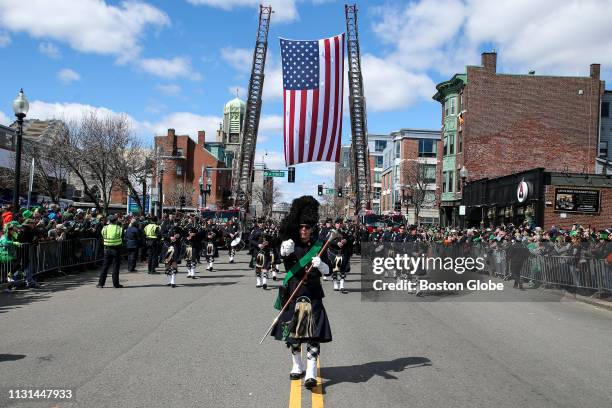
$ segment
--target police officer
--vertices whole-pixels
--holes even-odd
[[[113,286],[116,288],[121,288],[124,286],[119,284],[120,256],[121,248],[123,241],[123,231],[121,226],[117,224],[117,216],[112,214],[109,218],[109,224],[103,227],[101,232],[104,246],[104,258],[103,267],[99,277],[99,281],[96,287],[100,288],[104,287],[108,271],[111,265],[113,266],[112,276]]]
[[[146,242],[146,246],[148,251],[148,274],[154,274],[156,268],[159,264],[159,256],[161,240],[161,229],[159,225],[157,225],[157,217],[153,216],[150,223],[145,226],[144,231],[145,238]]]

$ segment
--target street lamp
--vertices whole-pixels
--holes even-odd
[[[460,168],[459,174],[461,181],[461,201],[463,206],[465,207],[464,192],[464,188],[466,184],[466,181],[468,177],[468,171],[466,167],[462,166],[461,170]],[[465,228],[465,214],[464,214],[462,215],[461,216],[461,228]]]
[[[203,179],[202,175],[199,179],[199,183],[200,199],[200,207],[203,208],[204,206],[204,201],[205,199],[203,198],[204,190]]]
[[[158,216],[160,221],[163,215],[163,182],[162,184],[165,167],[165,166],[164,162],[160,155],[159,161],[160,159],[159,170],[160,176],[158,180],[158,202],[159,204],[158,209],[159,213]]]
[[[17,97],[13,102],[13,109],[14,113],[17,118],[18,128],[16,146],[16,151],[14,181],[13,205],[16,210],[19,206],[20,183],[22,143],[23,127],[23,121],[26,116],[29,109],[29,103],[24,94],[22,88]]]

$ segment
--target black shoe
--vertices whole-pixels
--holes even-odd
[[[169,283],[167,284],[165,285],[169,287],[172,285]]]
[[[96,288],[104,288],[104,286],[99,284],[98,284],[97,283]]]
[[[263,289],[267,289],[267,284],[263,284],[262,287]]]
[[[314,378],[308,378],[310,379],[306,379],[304,383],[305,388],[309,389],[309,390],[317,386],[317,380]]]
[[[116,285],[118,286],[114,286],[114,288],[122,288],[125,286],[121,285]]]
[[[300,372],[302,373],[290,373],[290,379],[293,380],[298,380],[305,376],[305,371]]]
[[[192,279],[198,279],[198,277],[196,276],[192,276]]]
[[[171,284],[171,287],[174,288],[177,286],[175,284]]]
[[[191,278],[190,274],[189,276],[188,274],[187,278]]]
[[[272,278],[273,281],[276,281],[277,279],[276,275],[275,277],[274,275]]]

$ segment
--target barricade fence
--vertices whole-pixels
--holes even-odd
[[[45,241],[34,244],[21,244],[17,245],[13,243],[5,244],[0,243],[0,284],[6,284],[12,282],[28,282],[41,273],[55,271],[94,263],[103,260],[103,249],[101,240],[96,238],[84,238],[59,241]]]

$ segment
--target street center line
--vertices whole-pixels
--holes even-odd
[[[320,355],[317,361],[317,385],[312,390],[312,408],[324,408],[324,402],[322,390],[322,382],[320,372]]]
[[[301,379],[290,380],[290,391],[289,404],[289,408],[301,408],[302,398],[302,393],[301,395],[302,387],[302,383]]]

